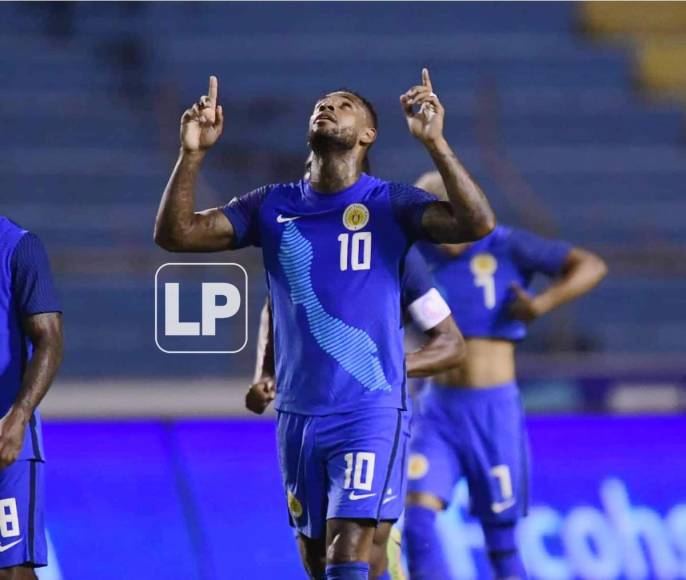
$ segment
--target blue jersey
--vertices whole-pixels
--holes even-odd
[[[4,416],[14,403],[20,389],[26,366],[32,355],[32,343],[22,330],[22,318],[37,314],[62,310],[54,290],[47,257],[39,239],[3,216],[0,216],[0,416]],[[37,410],[30,422],[19,459],[41,459],[43,455],[40,430],[40,418]]]
[[[405,260],[402,281],[402,307],[406,308],[416,300],[422,297],[434,287],[432,276],[424,259],[417,248],[414,245],[408,252]]]
[[[510,286],[514,283],[528,289],[534,275],[538,272],[552,277],[559,273],[572,247],[564,242],[547,240],[528,232],[505,226],[498,226],[490,235],[470,245],[464,253],[456,257],[450,257],[438,247],[421,244],[421,249],[432,269],[437,288],[446,299],[457,323],[465,337],[479,337],[521,341],[526,336],[527,324],[509,317],[508,306],[514,296]]]
[[[346,412],[365,407],[405,408],[406,401],[401,300],[401,280],[405,256],[410,245],[423,237],[421,218],[427,205],[435,201],[434,197],[418,189],[385,181],[363,174],[353,186],[334,194],[318,194],[306,181],[266,186],[231,201],[224,210],[235,231],[235,248],[253,245],[262,246],[273,317],[277,389],[276,407],[281,411],[314,415]]]

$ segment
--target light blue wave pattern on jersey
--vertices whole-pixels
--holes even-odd
[[[285,225],[279,252],[279,260],[286,274],[290,287],[291,298],[294,304],[301,304],[305,309],[309,328],[318,345],[356,379],[369,391],[389,391],[393,389],[386,379],[378,355],[378,347],[365,331],[348,325],[325,311],[313,288],[311,271],[314,255],[312,244],[301,233],[292,221]]]

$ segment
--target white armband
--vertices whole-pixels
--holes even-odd
[[[429,291],[414,301],[408,306],[408,310],[414,322],[423,332],[433,328],[448,317],[451,313],[450,308],[436,288],[431,288]]]

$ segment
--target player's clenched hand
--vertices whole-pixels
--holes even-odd
[[[514,298],[509,306],[509,313],[512,318],[526,322],[531,322],[543,313],[539,307],[535,297],[529,293],[516,283],[513,283],[510,287],[514,294]]]
[[[184,112],[181,119],[181,143],[184,150],[189,151],[201,151],[210,148],[218,139],[222,132],[224,119],[222,106],[217,105],[218,83],[216,76],[210,76],[208,95],[203,95],[198,102]]]
[[[0,421],[0,468],[4,468],[15,462],[23,446],[26,423],[19,413],[15,412],[14,410],[10,410]]]
[[[423,143],[427,144],[442,138],[445,113],[444,109],[433,89],[428,70],[425,67],[422,71],[422,84],[413,87],[399,98],[404,111],[410,132]]]
[[[245,404],[247,409],[257,414],[261,414],[266,410],[270,403],[274,400],[276,392],[275,387],[275,383],[273,379],[263,379],[263,380],[252,385],[246,394]]]

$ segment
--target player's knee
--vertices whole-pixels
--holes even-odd
[[[299,534],[298,539],[298,546],[302,562],[310,578],[314,580],[319,580],[325,577],[326,560],[325,555],[325,543],[323,539],[311,539]]]
[[[406,506],[419,506],[436,512],[441,511],[445,508],[444,502],[439,498],[431,494],[414,492],[407,493],[406,502]]]
[[[37,577],[33,568],[24,566],[17,566],[15,567],[0,569],[0,580],[37,580]]]
[[[388,568],[388,559],[385,547],[382,549],[376,546],[372,549],[370,563],[370,578],[373,579],[380,577]]]
[[[382,521],[377,527],[374,532],[373,543],[376,546],[385,548],[388,542],[390,535],[392,527],[392,522],[388,521]]]
[[[333,539],[326,552],[326,564],[342,564],[359,561],[369,561],[371,553],[371,546],[368,546],[366,550],[362,549],[357,538],[340,534],[333,538]]]
[[[370,578],[374,579],[382,575],[386,570],[388,566],[388,555],[387,548],[392,526],[391,522],[382,522],[376,529],[374,533],[370,562]]]
[[[375,526],[375,522],[364,520],[351,520],[333,519],[328,521],[328,536],[330,540],[326,553],[326,564],[342,564],[361,561],[370,562]]]

